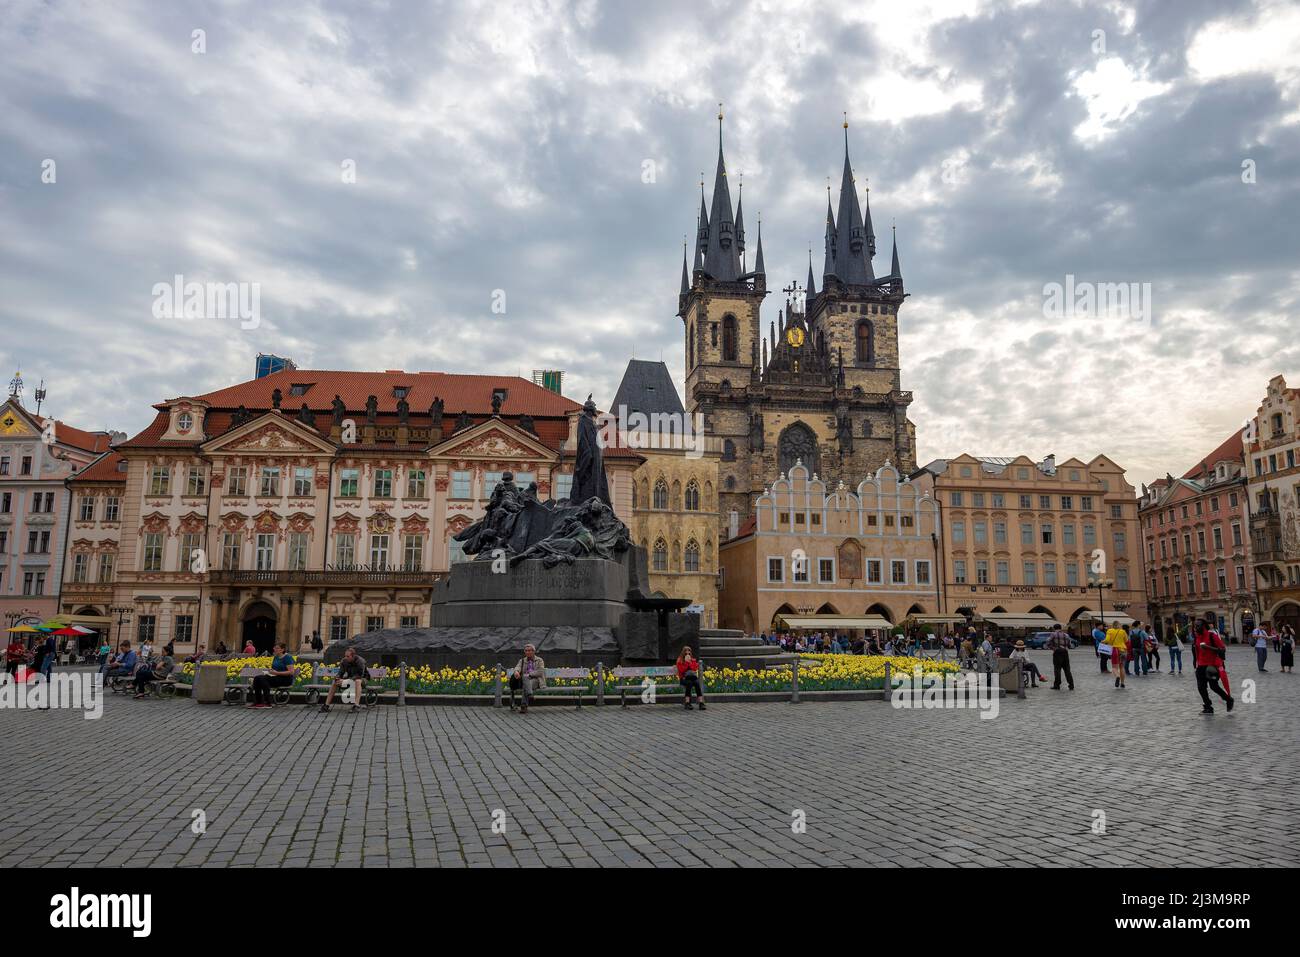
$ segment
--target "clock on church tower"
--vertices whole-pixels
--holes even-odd
[[[791,347],[797,349],[801,347],[805,340],[805,333],[803,329],[797,326],[791,326],[786,333],[786,339]]]

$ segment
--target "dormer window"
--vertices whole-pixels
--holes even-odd
[[[290,394],[292,396],[303,396],[308,392],[312,385],[312,383],[295,383],[291,385]]]
[[[181,412],[177,418],[177,430],[183,432],[187,432],[193,427],[193,416],[188,412]]]
[[[410,386],[395,386],[392,391],[393,397],[398,400],[406,398],[410,390]]]
[[[498,401],[503,405],[508,395],[508,389],[503,387],[498,387],[493,389],[493,393],[492,393],[494,402]]]

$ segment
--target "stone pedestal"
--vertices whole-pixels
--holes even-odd
[[[221,703],[223,699],[226,680],[227,670],[224,663],[200,663],[196,668],[191,695],[193,700],[199,703]]]

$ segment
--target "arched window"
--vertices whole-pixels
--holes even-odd
[[[688,369],[693,368],[695,363],[694,360],[694,327],[692,323],[688,330],[687,346],[688,348]]]
[[[660,538],[656,540],[653,551],[653,562],[652,566],[654,571],[662,572],[667,570],[667,545],[664,539]]]
[[[735,443],[730,439],[725,439],[723,445],[723,450],[722,461],[735,461]]]
[[[700,495],[698,486],[693,479],[686,485],[684,507],[688,511],[698,511],[700,507]]]
[[[723,334],[722,355],[723,361],[733,361],[737,360],[738,342],[738,336],[737,321],[734,315],[728,314],[723,318]]]
[[[632,508],[634,509],[638,508],[638,485],[635,479],[632,483]]]
[[[856,362],[868,362],[874,358],[874,339],[872,323],[864,319],[857,324],[856,331]]]
[[[684,570],[687,572],[699,572],[699,547],[695,540],[691,538],[686,545],[684,556]]]
[[[653,508],[661,510],[668,508],[668,486],[664,479],[660,477],[657,481],[654,487]]]

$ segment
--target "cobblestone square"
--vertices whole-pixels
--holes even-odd
[[[1298,767],[1294,743],[1300,724],[1300,678],[1275,670],[1258,675],[1250,649],[1233,648],[1228,662],[1238,697],[1245,679],[1257,681],[1257,701],[1203,718],[1192,672],[1130,678],[1127,691],[1116,690],[1086,649],[1072,653],[1077,691],[1030,690],[1027,700],[1002,699],[998,718],[982,721],[977,711],[897,710],[881,702],[715,704],[704,714],[665,704],[649,707],[537,707],[527,717],[488,708],[388,706],[354,716],[339,708],[327,715],[296,705],[268,712],[109,696],[100,721],[69,711],[2,713],[0,801],[10,810],[0,828],[0,863],[6,866],[626,866],[849,865],[862,866],[1296,866],[1300,855],[1288,834]],[[1105,813],[1105,834],[1092,833],[1096,811]],[[191,831],[199,810],[207,822],[203,835]],[[805,815],[804,833],[791,825]]]

